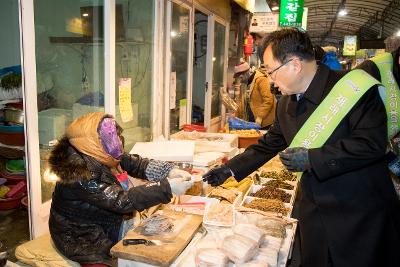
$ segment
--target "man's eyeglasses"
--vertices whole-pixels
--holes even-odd
[[[271,71],[268,72],[265,66],[263,64],[260,68],[259,71],[271,78],[272,78],[272,74],[277,71],[288,63],[294,59],[292,58],[283,63],[282,64]]]

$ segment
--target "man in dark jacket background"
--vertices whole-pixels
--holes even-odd
[[[269,77],[279,89],[283,96],[278,104],[276,120],[270,130],[254,145],[222,166],[211,170],[203,176],[213,186],[223,183],[232,173],[237,180],[241,180],[273,157],[279,152],[282,161],[289,171],[303,172],[292,215],[299,220],[299,231],[296,244],[299,248],[300,259],[296,258],[296,253],[291,265],[323,267],[328,266],[400,266],[400,261],[397,250],[400,243],[399,233],[400,229],[400,204],[393,187],[384,158],[387,142],[387,129],[385,108],[375,87],[368,90],[346,115],[329,137],[322,147],[309,149],[301,147],[287,148],[303,125],[344,74],[332,71],[323,64],[317,66],[314,56],[313,46],[307,34],[297,29],[286,28],[269,35],[263,42],[263,58]]]

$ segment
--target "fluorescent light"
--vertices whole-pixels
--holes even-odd
[[[273,11],[279,10],[279,6],[274,6],[270,9]]]
[[[338,14],[340,15],[338,16],[343,16],[347,15],[347,11],[345,9],[341,9],[343,10],[340,10]]]
[[[396,36],[400,37],[400,30],[398,30],[398,33],[397,31]]]
[[[212,60],[213,62],[216,61],[216,57],[213,57]]]
[[[82,16],[84,17],[88,17],[90,15],[87,13],[83,13]]]
[[[171,31],[171,37],[173,37],[177,36],[177,33],[175,31]]]

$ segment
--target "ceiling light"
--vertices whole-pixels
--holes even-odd
[[[88,17],[90,15],[87,13],[83,13],[82,16],[84,17]]]
[[[174,31],[171,31],[171,37],[176,37],[177,35],[178,34]]]
[[[347,15],[347,11],[345,9],[341,9],[343,10],[340,10],[338,14],[340,15],[338,16],[343,16]]]
[[[400,30],[398,30],[398,33],[397,31],[396,36],[400,37]]]
[[[275,11],[279,10],[279,6],[274,6],[270,9],[273,11]]]

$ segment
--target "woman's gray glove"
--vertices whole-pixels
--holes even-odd
[[[168,180],[170,184],[172,193],[176,195],[183,195],[189,188],[193,186],[194,182],[191,178],[191,174],[183,170],[177,169],[178,168],[174,168],[169,172],[168,176]]]
[[[296,147],[294,148],[288,148],[281,152],[279,152],[279,156],[282,163],[284,164],[288,171],[295,172],[303,172],[309,169],[311,169],[311,167],[308,154],[308,149],[306,148],[300,147]]]
[[[212,169],[205,174],[203,176],[203,181],[206,181],[213,186],[217,186],[223,184],[231,175],[232,177],[232,173],[230,169],[230,168],[225,165],[222,165],[222,166],[215,168]]]

